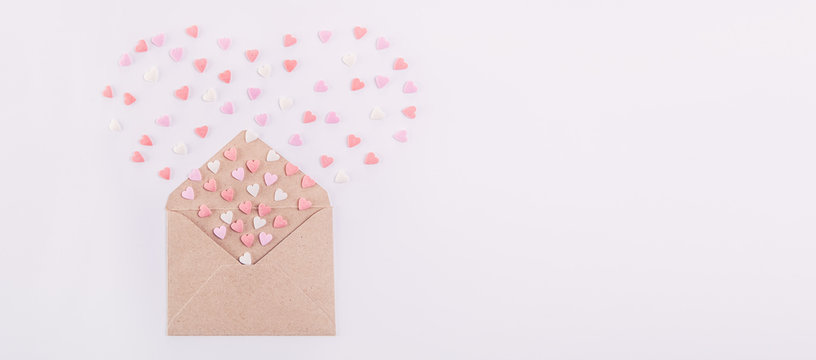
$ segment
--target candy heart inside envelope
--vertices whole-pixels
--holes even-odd
[[[217,152],[170,194],[166,209],[181,214],[191,221],[205,234],[238,261],[244,253],[249,252],[254,264],[318,211],[331,206],[327,192],[310,178],[261,140],[246,136],[244,130]]]

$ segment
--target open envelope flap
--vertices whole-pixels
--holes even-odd
[[[202,285],[187,297],[176,313],[169,316],[168,334],[173,335],[335,335],[331,207],[319,211],[277,246],[262,260],[251,266],[237,264],[227,256],[228,263],[219,265],[207,275],[212,266],[202,270],[207,277]],[[191,244],[187,237],[169,237],[169,248],[190,254],[170,253],[169,275],[171,279],[178,273],[186,274],[178,280],[192,279],[198,284],[201,277],[190,276],[191,271],[183,269],[173,263],[179,257],[193,257],[198,254],[209,255],[195,246],[191,249],[181,248]],[[199,231],[198,244],[210,242],[206,236]],[[190,220],[173,213],[173,218],[186,223]],[[178,295],[190,293],[184,286]],[[170,299],[176,295],[171,287]]]

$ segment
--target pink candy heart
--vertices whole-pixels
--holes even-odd
[[[174,62],[179,62],[181,59],[183,55],[183,48],[179,47],[175,48],[174,48],[169,51],[169,55]]]
[[[391,45],[390,44],[384,37],[380,37],[376,39],[376,48],[377,50],[381,50],[389,47]]]
[[[234,112],[234,107],[232,102],[226,102],[220,107],[220,111],[225,114],[233,114]]]
[[[239,204],[239,210],[246,214],[248,214],[250,213],[252,209],[252,205],[250,201],[246,201],[244,202]]]
[[[167,127],[170,125],[170,119],[169,115],[163,115],[156,119],[156,124],[160,126]]]
[[[336,113],[332,111],[327,113],[325,120],[326,123],[332,123],[330,124],[338,123],[340,120],[339,116]]]
[[[199,169],[193,169],[188,176],[189,179],[193,181],[199,181],[203,178]]]
[[[160,47],[164,44],[165,38],[165,34],[163,33],[156,35],[151,38],[151,41],[155,46]]]
[[[254,121],[260,126],[265,126],[267,122],[268,118],[268,115],[264,113],[262,114],[258,114],[254,116]]]
[[[256,160],[252,159],[254,160],[249,160],[246,162],[246,166],[251,173],[254,173],[259,169],[260,163],[258,160]]]
[[[268,172],[264,174],[264,180],[266,185],[269,186],[273,184],[278,180],[278,176],[274,174]]]
[[[375,83],[378,88],[382,88],[389,82],[389,78],[384,76],[377,75],[376,77],[375,75]]]
[[[403,143],[407,141],[407,131],[405,130],[401,130],[399,131],[398,131],[393,134],[393,138],[398,141]]]
[[[243,234],[240,238],[241,242],[247,247],[251,247],[253,245],[254,241],[254,235],[251,233],[245,233],[247,234]]]
[[[250,100],[255,100],[261,93],[261,89],[257,88],[248,88],[247,90],[247,94]]]
[[[314,91],[317,92],[325,92],[328,90],[328,86],[326,84],[323,80],[321,80],[314,84]]]
[[[240,181],[241,181],[244,179],[245,173],[243,168],[237,168],[231,172],[232,177]]]
[[[290,137],[289,141],[288,141],[290,145],[297,146],[301,146],[302,144],[302,140],[300,135],[299,134],[295,134]]]
[[[207,217],[211,215],[212,213],[210,209],[204,204],[201,204],[199,208],[198,215],[201,218]]]
[[[218,46],[223,50],[227,50],[230,47],[231,43],[231,39],[227,38],[221,38],[217,39],[217,41]]]
[[[324,30],[318,32],[318,36],[319,40],[323,43],[325,43],[331,38],[332,34],[332,32],[330,31]]]
[[[122,55],[119,60],[119,65],[122,66],[128,66],[132,64],[132,60],[129,54],[126,53]]]
[[[184,199],[193,200],[194,198],[194,191],[192,187],[190,186],[188,186],[181,194],[181,195]]]
[[[273,221],[273,227],[276,228],[280,228],[284,227],[288,225],[288,222],[281,216],[279,215],[275,217]]]
[[[268,234],[264,232],[261,232],[259,235],[259,241],[262,246],[264,246],[271,242],[273,239],[273,238],[272,234]]]
[[[230,225],[230,228],[234,231],[239,233],[243,231],[244,225],[243,221],[239,219],[240,220],[237,220]]]
[[[261,204],[258,205],[258,212],[260,216],[264,216],[272,212],[272,208],[261,203]]]
[[[227,230],[225,226],[222,225],[213,229],[213,233],[220,239],[224,239],[226,235]]]
[[[403,90],[404,93],[414,93],[418,90],[415,84],[411,81],[407,81],[404,85]]]
[[[306,199],[301,197],[300,199],[299,197],[297,204],[298,210],[305,210],[311,208],[312,204],[312,202]]]
[[[316,182],[310,177],[306,175],[303,176],[301,183],[302,188],[308,188],[312,186],[316,185]]]

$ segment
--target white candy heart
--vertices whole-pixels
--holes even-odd
[[[343,169],[342,171],[342,169],[337,172],[337,173],[334,180],[336,184],[337,183],[345,183],[349,181],[350,179]]]
[[[203,101],[212,102],[217,100],[217,94],[215,90],[216,89],[211,88],[207,90],[206,90],[204,94],[202,95],[202,99]]]
[[[233,219],[233,213],[232,211],[228,211],[226,212],[221,214],[220,216],[221,220],[228,224],[231,224]]]
[[[347,54],[342,56],[341,61],[346,65],[350,67],[354,65],[356,63],[357,57],[354,53],[349,53]]]
[[[121,131],[122,129],[121,125],[117,119],[116,118],[112,118],[109,124],[109,129],[112,131]]]
[[[293,99],[288,97],[282,96],[280,97],[279,98],[279,105],[281,110],[286,110],[290,109],[293,105]]]
[[[255,132],[251,130],[246,130],[245,136],[245,140],[248,144],[249,143],[257,139],[258,139],[259,135]]]
[[[280,159],[280,156],[272,149],[270,149],[266,157],[266,161],[275,161]]]
[[[281,189],[279,188],[277,189],[276,190],[274,196],[274,200],[277,201],[285,200],[288,196],[288,194]]]
[[[186,155],[187,153],[187,149],[186,145],[182,142],[180,142],[173,146],[173,152],[177,154]]]
[[[159,74],[158,68],[154,66],[144,73],[143,77],[145,81],[151,82],[155,82],[158,80]]]
[[[249,252],[246,252],[241,256],[239,258],[240,263],[246,265],[250,265],[252,264],[251,255]]]
[[[217,173],[220,167],[220,161],[217,159],[207,163],[207,166],[210,171],[214,173]]]
[[[267,221],[261,217],[255,216],[253,220],[254,229],[258,229],[266,225]]]
[[[271,69],[271,65],[267,64],[262,64],[264,65],[259,66],[257,70],[257,73],[261,76],[265,78],[269,77],[271,73],[272,67]]]
[[[250,194],[254,197],[257,197],[259,190],[259,184],[253,184],[248,186],[247,187],[246,189],[249,194]]]
[[[379,120],[383,119],[387,116],[386,115],[383,110],[379,107],[375,106],[371,112],[370,115],[370,119],[373,120]]]

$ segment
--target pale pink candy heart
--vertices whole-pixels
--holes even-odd
[[[332,111],[327,113],[325,120],[326,123],[332,123],[330,124],[338,123],[340,120],[339,116],[336,113]]]
[[[389,82],[389,78],[384,76],[378,75],[376,76],[375,77],[375,83],[378,88],[383,88]]]
[[[126,53],[122,55],[119,60],[119,65],[122,66],[128,66],[132,64],[132,60],[129,54]]]
[[[265,126],[267,122],[268,118],[268,115],[265,113],[261,114],[258,114],[254,116],[254,121],[260,126]]]
[[[241,181],[244,179],[245,173],[243,168],[237,168],[231,172],[232,177],[240,181]]]
[[[414,93],[418,90],[415,84],[411,81],[407,81],[404,85],[403,90],[404,93]]]
[[[323,80],[321,80],[314,84],[314,91],[317,92],[325,92],[328,90],[328,86],[326,84]]]
[[[391,45],[390,44],[384,37],[380,37],[376,39],[376,48],[377,50],[381,50],[389,47]]]
[[[312,202],[306,199],[301,197],[300,199],[299,197],[297,204],[298,210],[306,210],[312,207]]]
[[[181,194],[181,195],[184,199],[193,200],[194,198],[194,191],[192,187],[190,186],[188,186]]]
[[[234,107],[232,102],[226,102],[220,107],[220,111],[225,114],[233,114],[234,112]]]
[[[319,31],[318,34],[319,39],[322,43],[326,43],[331,37],[332,36],[332,32],[331,31],[323,30],[324,31]]]
[[[255,100],[261,93],[261,89],[257,88],[248,88],[247,90],[247,94],[250,100]]]
[[[301,146],[302,144],[302,140],[300,135],[299,134],[295,134],[290,137],[289,141],[288,141],[290,145],[297,146]]]
[[[183,48],[179,47],[175,48],[174,48],[169,51],[169,55],[174,62],[179,62],[181,59],[183,55]]]
[[[268,172],[264,174],[264,180],[266,185],[269,186],[273,184],[278,180],[278,176],[274,174]]]
[[[155,46],[160,47],[164,44],[165,38],[165,34],[163,33],[156,35],[151,38],[151,41]]]
[[[407,141],[407,131],[405,130],[401,130],[399,131],[398,131],[393,134],[393,138],[398,141],[403,143]]]
[[[221,38],[217,39],[217,41],[218,46],[223,50],[227,50],[230,47],[231,43],[231,39],[227,38]]]
[[[170,119],[169,115],[163,115],[156,119],[156,124],[160,126],[168,127],[170,124]]]
[[[259,235],[259,241],[262,246],[264,246],[271,242],[273,239],[273,238],[272,234],[264,233],[266,232],[261,232]]]
[[[227,227],[222,225],[213,229],[213,233],[220,239],[224,239],[226,235],[227,229],[225,228]]]
[[[202,180],[202,176],[200,170],[198,169],[193,169],[188,176],[189,179],[193,181],[198,181]]]

